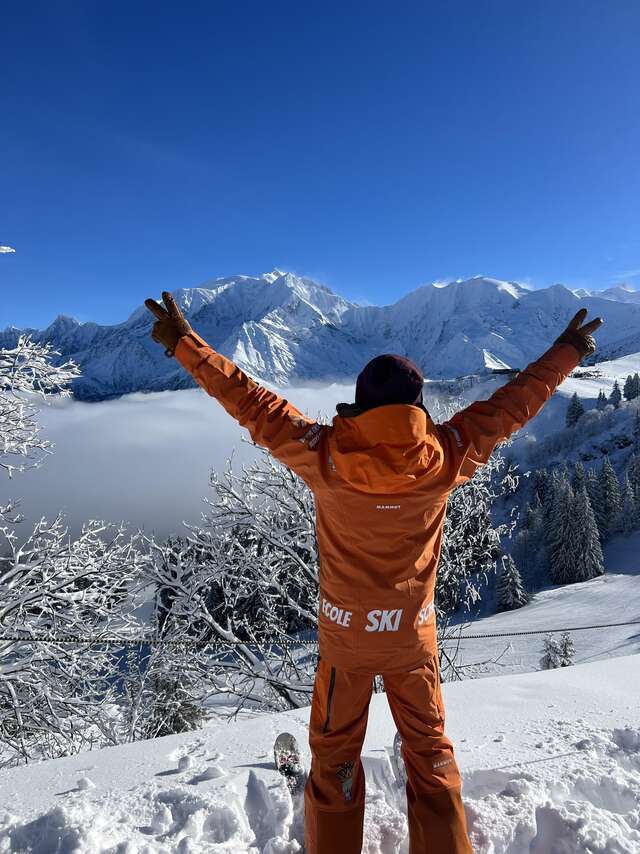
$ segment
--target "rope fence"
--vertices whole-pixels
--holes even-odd
[[[14,632],[0,634],[0,642],[17,643],[44,643],[119,646],[136,646],[140,645],[161,646],[183,646],[228,648],[233,646],[256,647],[251,641],[231,641],[176,640],[153,637],[125,638],[111,637],[100,637],[60,636],[52,634],[42,635],[19,634]],[[615,623],[540,629],[510,632],[455,635],[441,640],[439,644],[456,643],[463,640],[478,640],[574,632],[640,625],[640,620]],[[310,640],[290,638],[276,639],[265,638],[260,646],[270,646],[282,648],[319,645],[317,639]]]

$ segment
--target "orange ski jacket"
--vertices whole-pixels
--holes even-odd
[[[416,668],[437,651],[434,603],[435,582],[448,495],[488,460],[496,445],[533,418],[582,358],[571,344],[556,344],[487,400],[475,402],[443,424],[435,425],[422,408],[397,403],[372,409],[354,417],[335,416],[331,425],[322,425],[304,416],[286,400],[255,382],[232,362],[209,347],[197,334],[182,336],[174,353],[179,362],[250,434],[253,440],[300,476],[315,495],[320,565],[319,655],[338,668],[358,672],[400,672]]]

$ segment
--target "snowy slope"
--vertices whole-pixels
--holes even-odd
[[[197,288],[175,290],[174,294],[198,333],[256,377],[282,385],[305,380],[322,381],[353,378],[368,359],[379,352],[397,352],[413,358],[429,377],[442,378],[489,371],[498,368],[521,368],[537,356],[551,343],[580,305],[607,319],[598,337],[601,356],[612,358],[640,351],[640,303],[591,294],[580,297],[560,284],[533,292],[517,284],[483,277],[421,287],[389,306],[356,306],[307,278],[276,270],[257,277],[241,276],[212,280]],[[191,379],[149,338],[152,317],[143,306],[137,308],[126,322],[113,326],[82,323],[61,315],[44,331],[29,330],[37,339],[47,341],[80,364],[84,373],[74,386],[77,395],[86,399],[97,399],[131,392],[182,388],[192,385]],[[0,347],[13,345],[20,331],[11,327],[0,334]]]
[[[635,854],[640,852],[640,683],[637,656],[564,669],[444,685],[449,727],[462,771],[469,827],[476,854]],[[289,854],[300,850],[301,818],[271,763],[271,746],[278,731],[291,730],[306,749],[308,713],[308,709],[216,725],[197,732],[93,752],[0,773],[0,852],[111,854],[155,854],[173,852],[197,854]],[[383,694],[373,698],[363,756],[368,789],[364,854],[399,854],[407,851],[404,795],[394,783],[388,755],[395,729]]]
[[[550,587],[534,594],[530,602],[522,608],[474,620],[462,628],[462,634],[502,634],[618,623],[636,621],[639,625],[571,632],[576,651],[574,662],[581,663],[640,653],[640,532],[636,532],[627,538],[620,535],[606,544],[604,550],[606,574],[582,583]],[[459,661],[465,665],[465,677],[477,677],[502,673],[529,672],[538,669],[545,635],[526,635],[478,640],[461,640],[459,646]]]

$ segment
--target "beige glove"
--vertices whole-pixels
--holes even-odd
[[[555,344],[570,344],[577,350],[581,357],[581,359],[595,352],[596,348],[596,343],[591,333],[601,326],[603,322],[603,318],[597,318],[581,326],[587,315],[587,309],[583,308],[578,311],[560,336],[556,339]]]
[[[145,300],[145,305],[158,320],[153,326],[151,334],[152,338],[165,347],[165,355],[173,357],[178,342],[181,337],[192,332],[192,328],[184,316],[170,293],[165,291],[162,296],[166,308],[150,298]]]

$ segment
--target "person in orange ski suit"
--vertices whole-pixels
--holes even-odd
[[[443,424],[434,424],[422,402],[422,373],[407,359],[386,354],[371,361],[358,378],[355,405],[341,404],[330,426],[310,420],[280,396],[256,383],[231,361],[213,349],[192,330],[168,292],[162,295],[166,308],[149,299],[145,303],[157,319],[151,335],[250,433],[252,438],[303,479],[315,496],[320,563],[319,654],[310,719],[311,768],[305,791],[305,841],[307,854],[359,854],[362,848],[365,789],[361,755],[374,676],[381,673],[392,715],[401,736],[408,781],[406,787],[411,854],[471,854],[461,793],[461,780],[451,743],[444,733],[445,712],[440,687],[434,593],[448,495],[488,460],[495,446],[536,415],[558,386],[586,355],[596,350],[591,333],[601,324],[600,318],[585,324],[586,308],[579,311],[551,348],[485,401],[475,402]]]

